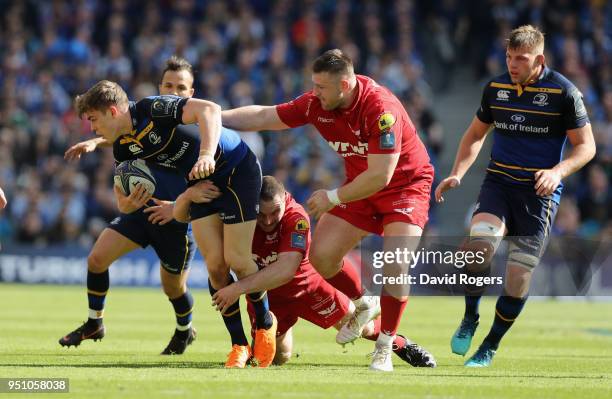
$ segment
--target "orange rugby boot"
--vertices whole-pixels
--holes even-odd
[[[257,367],[264,368],[269,367],[273,360],[276,352],[276,333],[278,325],[278,321],[272,312],[270,312],[273,320],[272,326],[268,329],[256,329],[254,348],[254,362]]]
[[[244,368],[251,357],[252,353],[251,349],[249,345],[243,346],[234,344],[230,352],[229,352],[227,360],[225,364],[225,368]]]

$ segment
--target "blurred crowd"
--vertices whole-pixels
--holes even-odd
[[[390,88],[404,103],[436,165],[445,149],[440,119],[445,111],[434,109],[435,99],[452,85],[455,70],[470,64],[476,81],[504,70],[503,39],[512,27],[528,22],[539,26],[547,33],[548,61],[577,84],[585,97],[598,142],[598,160],[582,175],[568,181],[570,194],[562,209],[576,219],[577,231],[594,235],[610,223],[612,208],[610,192],[612,145],[612,6],[605,1],[536,0],[522,1],[498,0],[467,1],[365,0],[159,0],[104,0],[0,1],[0,105],[0,186],[5,190],[10,205],[0,214],[0,240],[34,244],[75,243],[88,246],[117,212],[112,191],[113,157],[108,149],[85,155],[79,163],[64,162],[63,153],[73,143],[92,137],[88,123],[80,120],[72,108],[72,99],[101,78],[120,82],[132,100],[155,94],[165,60],[175,53],[194,64],[196,95],[216,102],[225,108],[257,103],[272,104],[286,101],[310,88],[310,62],[324,50],[338,46],[353,58],[357,72],[366,74]],[[335,187],[342,182],[340,160],[310,126],[286,134],[246,133],[243,137],[260,157],[264,173],[276,175],[302,203],[314,189]]]

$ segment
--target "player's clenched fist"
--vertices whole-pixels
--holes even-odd
[[[437,202],[443,202],[444,200],[443,193],[448,190],[456,187],[460,185],[460,179],[456,176],[449,176],[440,182],[436,188],[435,193],[435,198]]]
[[[542,196],[548,196],[552,194],[556,189],[559,185],[561,181],[561,174],[554,169],[544,169],[536,172],[534,176],[536,182],[534,187],[537,195]]]
[[[209,176],[213,174],[215,170],[215,164],[214,155],[210,154],[201,154],[189,174],[189,179],[192,180],[202,179]]]
[[[331,202],[329,198],[326,190],[316,190],[311,196],[308,200],[307,204],[310,215],[316,219],[318,219],[326,212],[332,209],[336,205]]]

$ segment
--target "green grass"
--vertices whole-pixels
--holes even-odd
[[[408,305],[400,331],[429,349],[437,357],[438,369],[415,369],[394,358],[395,372],[391,374],[369,373],[367,355],[374,343],[362,340],[344,350],[334,343],[334,332],[321,330],[301,320],[294,330],[294,357],[286,366],[267,369],[226,370],[222,368],[229,345],[221,320],[211,307],[208,293],[196,290],[195,324],[200,335],[184,356],[164,357],[158,355],[168,342],[174,327],[173,315],[170,304],[160,290],[113,288],[107,300],[106,319],[107,335],[102,342],[85,341],[80,347],[67,349],[59,346],[57,340],[86,319],[86,298],[83,287],[10,285],[0,283],[0,377],[61,377],[70,379],[70,397],[111,397],[258,398],[380,398],[405,397],[452,398],[611,398],[612,391],[612,303],[529,301],[521,317],[504,341],[494,360],[493,367],[486,369],[467,369],[462,366],[464,359],[450,353],[449,340],[462,314],[462,299],[414,297]],[[485,300],[481,306],[482,318],[474,346],[485,336],[492,319],[494,300]]]

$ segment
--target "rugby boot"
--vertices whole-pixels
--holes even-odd
[[[460,326],[456,330],[451,339],[451,348],[453,353],[457,354],[462,356],[466,354],[469,349],[471,345],[472,339],[474,335],[479,322],[475,321],[468,320],[464,318],[461,322]]]
[[[272,326],[268,329],[256,329],[255,336],[255,341],[253,351],[253,365],[261,368],[265,368],[270,366],[275,356],[276,350],[276,333],[278,325],[278,322],[274,314],[270,311],[273,321]]]
[[[394,344],[393,350],[396,355],[409,364],[414,367],[428,367],[433,368],[437,366],[435,359],[432,354],[417,344],[410,341],[404,337],[399,335],[406,340],[406,344],[401,348],[396,348]]]
[[[192,343],[196,338],[197,332],[194,328],[190,327],[187,331],[187,336],[183,337],[184,334],[179,334],[182,332],[175,330],[174,334],[166,348],[161,352],[161,355],[179,355],[184,353],[188,345],[192,344]]]
[[[101,340],[105,335],[105,328],[102,322],[99,323],[89,320],[84,322],[81,326],[59,339],[59,344],[62,346],[66,346],[68,347],[73,346],[78,347],[83,340],[92,339],[95,341]]]
[[[225,364],[225,368],[244,368],[252,355],[251,347],[248,345],[243,346],[234,344],[231,350],[228,355],[227,360]]]

